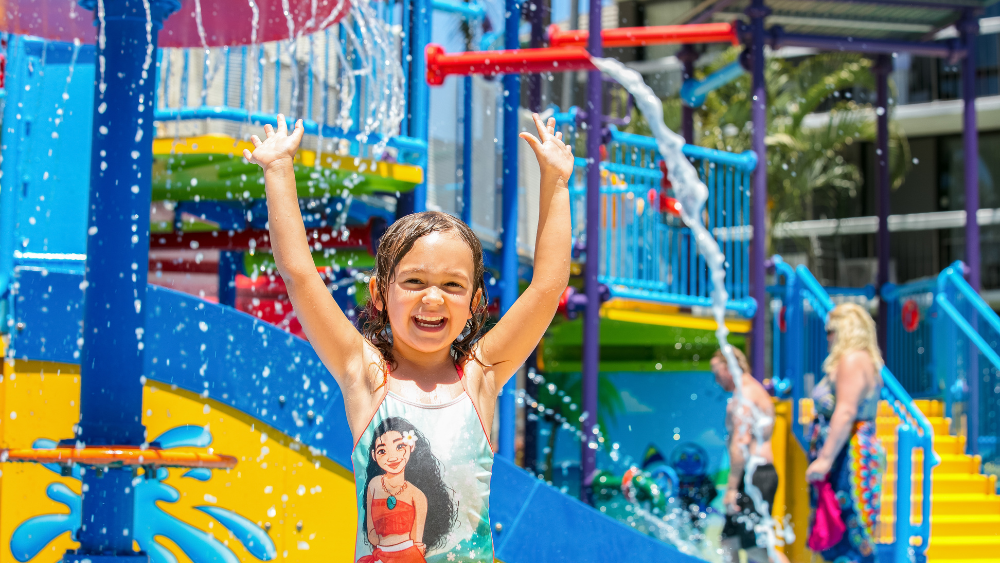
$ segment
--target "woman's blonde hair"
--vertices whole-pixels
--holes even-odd
[[[827,332],[834,332],[833,343],[828,355],[823,364],[823,370],[832,382],[835,378],[836,369],[841,359],[848,353],[852,351],[867,351],[876,367],[876,373],[880,372],[884,362],[877,341],[876,325],[869,313],[860,305],[853,303],[845,303],[837,306],[830,312],[826,327]]]

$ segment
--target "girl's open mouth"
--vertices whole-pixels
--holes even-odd
[[[425,331],[437,332],[444,329],[448,319],[442,316],[419,315],[412,317],[417,327]]]

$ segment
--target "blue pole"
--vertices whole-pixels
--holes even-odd
[[[519,74],[508,74],[503,77],[503,164],[501,260],[501,291],[500,300],[501,314],[505,314],[512,307],[518,296],[518,267],[517,244],[518,218],[518,136],[519,132],[518,111],[520,104],[521,80]],[[513,377],[504,387],[500,396],[499,413],[499,455],[513,461],[515,453],[514,443],[516,428],[515,397],[516,382]],[[521,18],[521,0],[506,0],[505,45],[506,49],[515,49],[519,47],[518,29]]]
[[[81,413],[76,440],[89,445],[139,445],[146,442],[145,429],[141,422],[144,360],[143,339],[148,262],[153,124],[155,89],[154,73],[143,79],[147,42],[145,8],[140,0],[104,0],[106,46],[97,45],[97,58],[105,60],[105,72],[98,71],[95,77],[89,220],[87,251],[83,343],[81,362]],[[68,562],[129,557],[148,561],[148,555],[133,553],[134,507],[131,469],[108,469],[105,473],[87,469],[83,475],[82,526],[77,538],[81,546],[63,557]],[[154,68],[158,31],[163,20],[180,7],[180,3],[158,0],[150,6],[153,25],[151,36],[153,52],[148,66]],[[86,0],[80,5],[94,11],[96,1]]]
[[[463,164],[462,171],[463,175],[462,192],[462,219],[465,224],[471,226],[473,210],[472,206],[473,136],[472,119],[473,105],[473,80],[471,76],[467,76],[463,80],[464,93],[463,104]]]
[[[588,75],[587,92],[587,127],[586,150],[587,165],[586,220],[586,257],[584,279],[587,302],[584,318],[583,334],[582,399],[583,417],[580,425],[585,438],[581,442],[581,487],[580,498],[589,502],[588,489],[596,467],[596,441],[593,430],[598,418],[598,393],[600,329],[600,289],[598,280],[600,259],[600,153],[602,130],[602,77],[600,71],[590,71]],[[588,50],[592,57],[601,57],[603,53],[601,38],[601,0],[590,0]]]
[[[898,562],[912,561],[911,554],[910,539],[912,535],[911,510],[912,506],[912,453],[916,440],[916,430],[904,422],[897,430],[897,483],[895,512],[896,516],[894,535],[893,561]],[[929,519],[930,515],[923,513],[922,518]],[[929,479],[931,475],[927,474],[923,479]],[[925,450],[924,455],[933,455]]]
[[[242,252],[232,251],[220,251],[218,266],[218,304],[231,307],[235,307],[236,299],[236,276],[241,270],[240,266],[243,256]]]
[[[765,270],[765,218],[767,199],[767,158],[765,140],[767,122],[766,115],[766,96],[764,47],[765,43],[764,19],[770,12],[762,0],[753,0],[746,13],[751,19],[752,42],[749,47],[752,70],[752,149],[757,155],[759,163],[754,172],[752,195],[752,220],[753,236],[751,241],[750,264],[751,295],[758,305],[753,320],[751,336],[751,366],[754,377],[760,381],[764,378],[765,358],[766,304]]]
[[[410,136],[427,143],[429,136],[429,87],[426,81],[426,60],[424,49],[431,39],[432,8],[430,0],[413,0],[413,22],[411,50],[412,64],[409,77],[410,83]],[[418,163],[425,171],[424,182],[415,187],[410,196],[413,213],[426,211],[428,154],[425,150]]]
[[[959,25],[966,51],[962,66],[962,79],[964,118],[963,136],[966,222],[965,227],[965,261],[968,268],[968,283],[977,292],[981,291],[980,263],[980,243],[977,213],[979,207],[978,172],[979,155],[977,122],[975,105],[976,91],[976,37],[979,31],[978,20],[971,11],[965,14]],[[975,456],[978,452],[979,418],[979,396],[980,378],[978,366],[978,351],[971,343],[969,348],[967,376],[968,392],[967,412],[968,440],[967,446],[970,454]],[[975,329],[977,320],[974,311],[971,316]]]

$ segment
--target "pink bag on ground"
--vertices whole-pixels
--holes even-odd
[[[846,532],[846,526],[842,520],[840,507],[832,486],[827,480],[812,484],[817,490],[818,500],[813,523],[807,542],[808,548],[815,552],[821,552],[830,549],[838,543]]]

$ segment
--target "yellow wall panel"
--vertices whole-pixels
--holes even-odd
[[[157,510],[207,533],[229,548],[240,561],[257,560],[225,526],[195,507],[208,506],[227,508],[267,531],[274,544],[278,561],[310,562],[352,560],[356,514],[352,472],[294,442],[289,437],[243,413],[216,402],[164,384],[149,382],[144,389],[143,420],[150,440],[177,426],[194,425],[206,428],[214,438],[207,451],[237,456],[238,467],[227,471],[213,471],[207,481],[183,476],[187,470],[169,469],[169,476],[162,481],[161,490],[176,489],[180,498],[176,502],[160,501],[154,506],[138,507],[137,518],[151,518]],[[0,421],[0,443],[5,447],[29,447],[38,437],[56,440],[72,436],[72,430],[79,417],[79,366],[38,362],[17,362],[6,365],[0,388],[0,412],[17,414]],[[50,483],[61,482],[79,494],[81,484],[76,479],[60,476],[36,464],[0,464],[0,563],[14,563],[9,543],[14,530],[28,518],[45,514],[67,514],[67,507],[46,497],[46,489]],[[32,563],[53,562],[67,549],[77,547],[65,533],[32,558]],[[158,537],[157,541],[171,551],[180,563],[192,562],[170,538]]]

